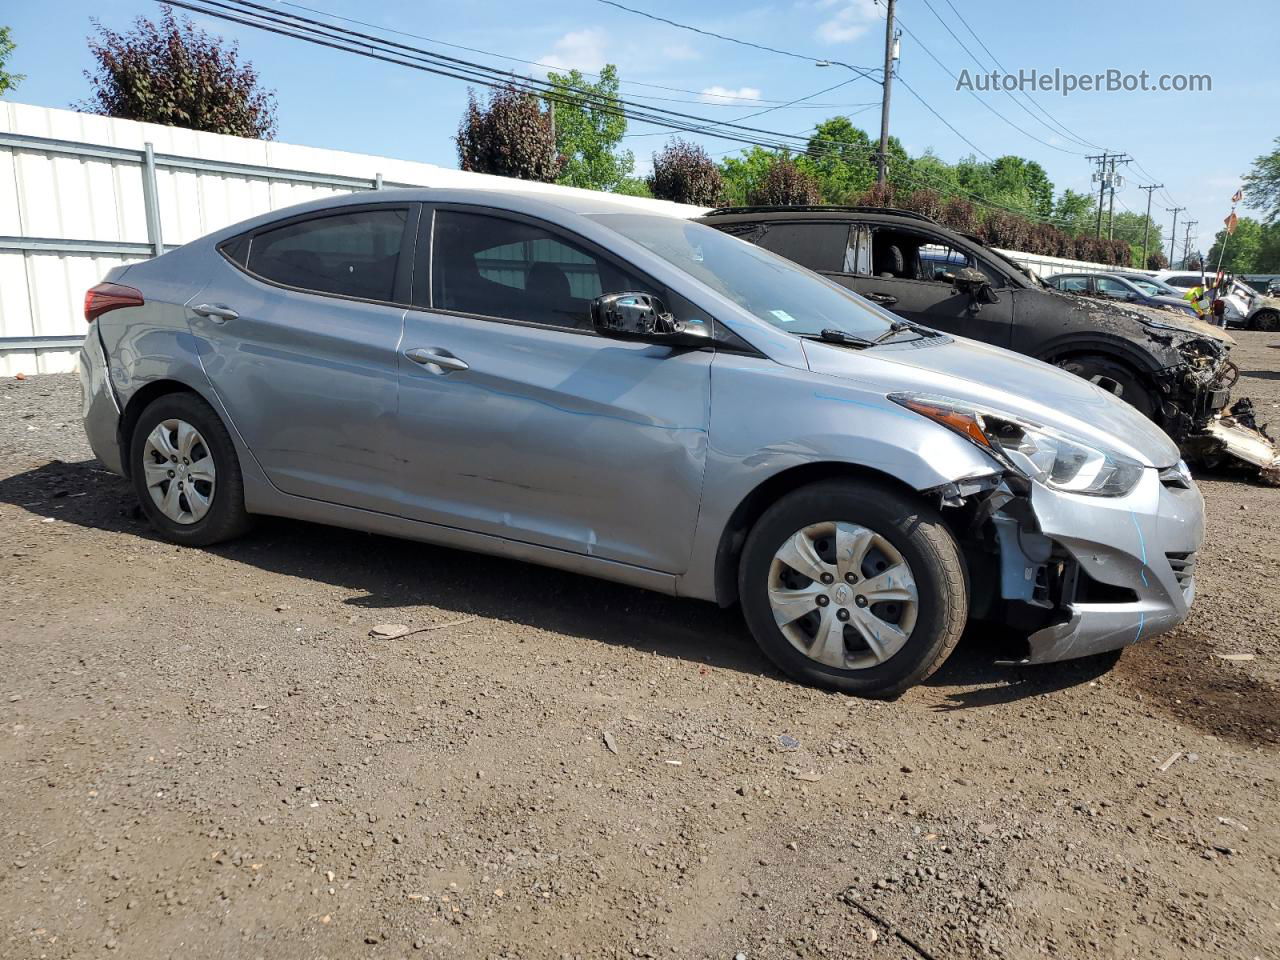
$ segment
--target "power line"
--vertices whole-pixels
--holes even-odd
[[[160,0],[160,3],[344,52],[492,88],[509,87],[557,102],[582,105],[605,112],[683,132],[703,132],[713,126],[720,128],[704,135],[774,150],[800,149],[802,135],[788,134],[629,102],[580,90],[567,94],[549,83],[371,35],[336,27],[247,0]],[[937,180],[949,190],[965,194],[982,205],[1023,215],[1027,212],[1013,209],[947,182]],[[870,150],[869,146],[809,138],[811,143]],[[1051,222],[1033,214],[1029,219]]]
[[[430,37],[345,16],[287,0],[277,0],[280,4],[331,19],[386,32],[451,48],[533,66],[547,68],[544,63]],[[699,99],[687,100],[635,94],[645,99],[704,104],[708,106],[737,107],[747,104],[759,104],[764,105],[783,104],[787,101],[762,98],[740,97],[632,80],[619,80],[623,84],[694,95]],[[838,109],[863,106],[867,104],[813,103],[805,107]],[[585,77],[599,79],[600,74],[574,67],[568,68],[577,70]],[[706,101],[707,97],[732,101],[725,103],[713,103]]]
[[[853,77],[813,93],[779,105],[765,108],[743,116],[734,118],[730,123],[739,123],[744,120],[751,119],[774,111],[791,107],[802,103],[812,98],[845,86],[856,81],[858,77]],[[659,135],[661,132],[649,132],[645,133],[624,135],[631,138]]]
[[[1068,128],[1059,121],[1036,101],[1030,94],[1025,91],[1021,91],[1025,99],[1029,103],[1042,113],[1059,129],[1068,137],[1081,145],[1098,149],[1103,149],[1101,145],[1095,144],[1075,134]],[[950,0],[944,0],[968,32],[987,54],[991,61],[997,69],[1006,74],[1010,74],[1007,70],[956,7]],[[951,32],[945,21],[938,17],[945,27]],[[930,5],[930,9],[937,16],[937,12]],[[974,56],[975,62],[979,59]],[[1047,126],[1043,121],[1038,121]],[[927,0],[924,1],[929,5]],[[959,42],[958,36],[956,41]],[[1012,100],[1012,94],[1010,96]]]
[[[1078,156],[1082,155],[1075,151],[1051,143],[1029,132],[998,111],[985,100],[980,97],[972,90],[966,90],[974,99],[992,113],[1014,129],[1031,139],[1051,149]],[[959,84],[959,79],[956,74],[939,59],[932,51],[900,18],[898,22],[901,27],[940,68]]]
[[[970,140],[948,121],[936,110],[898,73],[897,79],[923,106],[958,137],[979,154],[991,162],[995,162],[993,158]]]
[[[817,64],[838,64],[854,71],[865,77],[876,72],[879,68],[860,67],[827,58],[813,56],[773,47],[707,30],[628,6],[613,0],[597,0],[599,3],[683,30],[692,32],[731,43]]]

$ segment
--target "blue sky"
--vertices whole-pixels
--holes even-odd
[[[900,74],[940,114],[990,157],[1014,153],[1041,162],[1058,188],[1089,189],[1092,166],[1080,155],[1099,151],[1079,144],[1000,93],[963,93],[924,48],[954,72],[977,67],[944,23],[979,57],[987,56],[955,12],[956,8],[1004,68],[1089,73],[1113,68],[1128,72],[1211,74],[1212,92],[1037,93],[1034,100],[1065,127],[1087,141],[1137,157],[1116,207],[1144,211],[1146,196],[1137,185],[1159,181],[1152,214],[1168,228],[1167,206],[1186,206],[1204,250],[1229,209],[1229,198],[1254,157],[1268,150],[1279,130],[1280,85],[1274,84],[1274,0],[1243,0],[1206,7],[1181,0],[1086,0],[1069,5],[983,0],[898,0],[898,15],[909,33],[902,38]],[[314,8],[431,38],[539,63],[592,70],[616,62],[629,98],[665,97],[694,102],[651,101],[656,105],[717,118],[735,118],[813,93],[853,75],[839,67],[823,68],[656,23],[592,0],[425,2],[406,0],[298,0]],[[457,166],[452,138],[466,101],[466,84],[325,49],[231,24],[203,19],[206,27],[236,41],[278,97],[279,140]],[[790,2],[626,0],[626,4],[709,30],[819,57],[876,67],[883,57],[882,9],[872,0],[794,0]],[[64,108],[86,96],[90,16],[121,29],[137,15],[158,16],[155,0],[59,0],[56,4],[3,0],[0,16],[19,45],[9,69],[29,76],[9,99]],[[777,109],[745,122],[772,130],[799,134],[830,115],[845,113],[874,135],[878,134],[880,84],[862,78],[811,101],[824,106]],[[895,85],[891,128],[913,154],[928,148],[950,162],[974,151],[901,87]],[[635,124],[627,141],[642,169],[668,136]],[[539,67],[452,51],[525,73]],[[713,155],[737,148],[729,141],[700,137]],[[980,98],[1022,128],[1022,133],[983,107]],[[679,88],[690,93],[656,89],[639,83]]]

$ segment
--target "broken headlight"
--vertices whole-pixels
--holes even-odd
[[[1096,496],[1123,496],[1132,491],[1142,477],[1144,466],[1137,461],[1097,443],[1010,415],[945,398],[913,394],[895,394],[889,399],[958,433],[977,445],[1017,472],[1054,490]]]

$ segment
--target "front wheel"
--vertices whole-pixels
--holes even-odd
[[[1251,329],[1264,332],[1273,332],[1280,329],[1280,312],[1273,310],[1263,310],[1254,315],[1250,320],[1248,325]]]
[[[1155,398],[1133,369],[1122,363],[1103,356],[1085,355],[1063,360],[1058,364],[1062,369],[1088,380],[1103,389],[1124,400],[1149,419],[1155,419],[1157,404]]]
[[[791,678],[847,693],[865,696],[892,697],[927,678],[942,664],[957,644],[967,618],[968,596],[963,562],[954,538],[933,509],[921,501],[881,483],[860,480],[826,481],[796,490],[771,506],[754,526],[745,544],[739,570],[739,587],[745,619],[763,652]]]

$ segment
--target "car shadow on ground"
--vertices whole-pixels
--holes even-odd
[[[1280,380],[1280,371],[1272,370],[1250,370],[1246,371],[1242,370],[1240,374],[1242,378],[1251,378],[1269,380]]]
[[[753,643],[737,609],[722,609],[710,603],[674,597],[531,564],[412,541],[284,519],[262,518],[248,537],[209,549],[217,555],[261,570],[330,585],[352,593],[345,604],[380,614],[369,622],[393,617],[413,624],[414,607],[427,606],[458,615],[510,621],[538,629],[754,675],[783,677]],[[160,542],[141,514],[130,486],[93,460],[74,463],[56,461],[0,480],[0,499],[38,516],[88,528],[122,533]],[[1010,667],[994,665],[993,652],[1017,640],[984,624],[971,626],[954,654],[927,685],[937,688],[970,688],[948,692],[944,710],[994,706],[1089,681],[1107,669],[1089,661],[1049,667]]]

